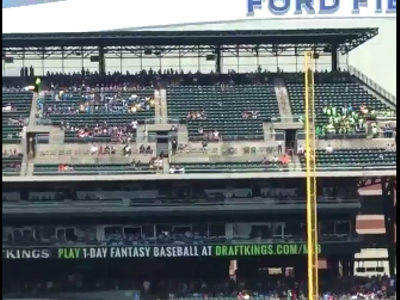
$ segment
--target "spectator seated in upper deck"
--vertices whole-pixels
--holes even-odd
[[[264,136],[263,129],[263,121],[279,116],[279,109],[270,74],[260,70],[256,73],[244,74],[237,74],[233,72],[226,74],[187,74],[179,84],[175,84],[167,86],[167,95],[168,115],[170,119],[178,119],[188,124],[189,138],[192,141],[249,140],[263,140]],[[218,138],[211,134],[218,131]]]
[[[79,92],[75,87],[72,91],[58,89],[50,92],[43,101],[43,109],[40,113],[40,117],[44,120],[49,119],[53,125],[60,126],[65,132],[65,143],[94,142],[112,142],[125,143],[129,141],[135,141],[136,137],[136,129],[140,122],[144,123],[148,119],[154,119],[154,90],[150,87],[140,87],[136,85],[132,87],[125,85],[123,86],[109,86],[93,87],[82,86]]]
[[[361,138],[366,138],[366,124],[370,119],[375,119],[379,116],[392,116],[394,110],[390,107],[368,92],[365,89],[350,73],[342,72],[315,72],[314,92],[315,118],[314,122],[321,137],[328,137],[337,138],[337,135],[355,137],[359,134]],[[286,83],[292,112],[300,121],[304,121],[304,113],[305,109],[304,98],[305,91],[304,82],[304,73],[280,73],[279,75],[283,77]]]
[[[32,92],[26,92],[23,88],[9,87],[3,87],[2,92],[2,143],[15,144],[20,143],[22,136],[22,132],[23,126],[28,125],[32,99]]]
[[[20,175],[21,167],[23,159],[23,155],[19,154],[17,149],[13,149],[15,150],[4,150],[2,154],[2,175],[5,176],[18,176]]]

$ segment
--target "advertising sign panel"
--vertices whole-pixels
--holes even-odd
[[[171,258],[194,257],[248,257],[271,256],[307,255],[307,247],[305,243],[264,243],[260,244],[197,245],[181,245],[177,246],[173,245],[163,246],[131,246],[81,247],[58,247],[2,248],[3,259],[101,259],[106,258],[110,259],[125,258]],[[322,255],[336,252],[337,249],[344,248],[338,243],[324,243],[318,245],[316,250]],[[356,251],[355,244],[345,246],[347,252]]]

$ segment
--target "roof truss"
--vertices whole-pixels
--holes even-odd
[[[255,48],[266,49],[276,54],[284,48],[294,48],[297,44],[297,49],[304,48],[317,51],[321,49],[328,53],[335,45],[342,54],[347,53],[378,34],[378,28],[358,28],[352,29],[274,30],[216,31],[122,31],[103,32],[75,33],[3,34],[2,39],[3,51],[12,51],[12,49],[25,48],[29,51],[33,48],[40,49],[47,49],[51,47],[63,47],[63,49],[70,47],[105,47],[109,50],[113,47],[120,47],[124,51],[130,47],[152,47],[166,50],[175,47],[203,46],[214,47],[220,46],[226,49],[240,49],[240,51],[248,51]]]

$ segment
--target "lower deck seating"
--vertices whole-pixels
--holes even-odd
[[[178,166],[171,166],[179,170],[184,170],[184,173],[233,173],[242,173],[265,172],[274,172],[287,171],[289,170],[287,166],[283,166],[280,164],[269,165],[265,165],[259,162],[225,162],[223,163],[183,163]]]
[[[102,175],[111,175],[142,174],[148,174],[153,173],[156,171],[150,168],[149,164],[139,165],[133,166],[130,164],[83,164],[69,165],[67,170],[61,171],[58,164],[35,164],[33,174],[38,176],[53,175]]]
[[[32,98],[32,93],[28,92],[2,92],[2,142],[10,144],[20,143],[22,135],[21,133],[23,126],[27,124],[30,113]]]
[[[2,175],[5,176],[19,176],[20,174],[23,157],[22,155],[15,155],[11,156],[5,157],[3,155],[2,160]]]
[[[397,155],[396,151],[388,151],[383,148],[365,149],[367,148],[359,148],[357,149],[336,149],[329,153],[325,150],[316,150],[316,164],[319,171],[343,171],[369,169],[395,169],[396,165]],[[306,165],[305,156],[301,154],[300,159],[303,170]]]

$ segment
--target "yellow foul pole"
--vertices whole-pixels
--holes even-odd
[[[314,99],[314,79],[315,61],[313,52],[306,52],[304,57],[305,67],[305,119],[306,141],[306,174],[307,196],[307,239],[308,261],[308,300],[315,300],[319,299],[318,282],[318,241],[317,218],[316,168],[315,157],[315,126],[314,122],[315,118]]]

